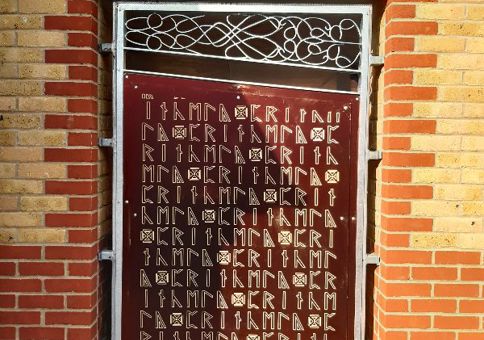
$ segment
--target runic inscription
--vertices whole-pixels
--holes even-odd
[[[123,339],[190,340],[316,340],[352,339],[354,249],[351,226],[351,131],[353,97],[257,87],[240,87],[217,83],[134,75],[127,75],[125,81],[124,146],[125,210],[123,270]]]

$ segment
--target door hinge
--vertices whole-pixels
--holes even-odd
[[[380,66],[384,65],[384,57],[382,56],[376,56],[372,55],[371,57],[370,55],[370,65],[373,66]]]
[[[367,254],[365,260],[364,259],[365,265],[374,265],[379,266],[380,264],[380,257],[374,253],[370,253],[372,254]]]
[[[111,43],[101,43],[98,48],[100,53],[105,54],[109,53],[113,53],[114,51],[113,44]]]
[[[381,160],[383,156],[383,155],[382,151],[378,150],[367,150],[367,159],[370,160]]]
[[[113,261],[114,257],[114,254],[112,250],[101,250],[98,256],[98,260],[101,261]]]
[[[99,138],[98,142],[98,146],[101,147],[113,147],[113,139],[111,138]]]

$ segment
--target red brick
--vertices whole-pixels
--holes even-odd
[[[22,327],[19,331],[21,340],[64,340],[64,328],[42,327]]]
[[[434,54],[395,54],[388,56],[385,60],[385,69],[388,70],[395,68],[415,68],[436,67],[437,63],[437,56]],[[398,71],[401,72],[407,72],[406,76],[402,74],[401,77],[409,83],[411,83],[413,78],[409,76],[408,73],[412,74],[412,71]],[[392,84],[392,82],[387,80],[386,74],[390,72],[385,73],[385,84]],[[411,80],[408,82],[409,78]]]
[[[406,38],[398,37],[392,37],[388,39],[387,40],[385,44],[385,53],[388,54],[395,52],[413,51],[415,48],[415,40],[414,38],[410,38],[404,37]],[[386,60],[387,56],[385,59]]]
[[[94,262],[86,263],[70,263],[68,268],[70,276],[91,276],[95,275],[98,271],[98,265],[97,261],[92,261]]]
[[[429,218],[394,218],[381,216],[381,222],[382,228],[388,231],[400,232],[411,231],[418,231],[422,232],[427,231],[432,231],[433,219]]]
[[[391,5],[387,7],[386,12],[386,20],[388,23],[392,19],[399,18],[397,19],[404,18],[414,18],[416,14],[416,10],[415,5]]]
[[[484,300],[480,299],[482,300],[461,300],[459,303],[459,312],[462,313],[483,313],[484,309]]]
[[[98,137],[97,133],[82,133],[70,132],[68,135],[68,145],[71,146],[97,146],[98,142]]]
[[[416,332],[414,330],[411,334],[410,340],[455,340],[455,335],[454,333],[446,332],[436,331]]]
[[[95,229],[85,230],[69,230],[68,235],[68,239],[70,243],[95,243],[98,239],[98,232],[96,227]]]
[[[383,307],[385,311],[389,313],[402,312],[408,312],[408,300],[400,299],[386,299],[383,303]]]
[[[59,292],[82,293],[86,293],[93,292],[96,288],[97,278],[91,279],[84,279],[76,278],[74,279],[48,279],[44,281],[45,288],[47,292]]]
[[[413,112],[413,104],[411,103],[388,103],[384,105],[384,116],[387,117],[405,117],[410,116]]]
[[[453,280],[457,280],[457,268],[450,268],[440,267],[436,268],[430,267],[413,267],[412,270],[412,278],[416,280],[448,280],[446,281]]]
[[[88,247],[74,246],[47,246],[45,250],[45,259],[54,259],[77,260],[91,260],[97,257],[97,247]]]
[[[8,311],[0,311],[0,325],[3,324],[40,324],[40,312]]]
[[[97,94],[97,85],[90,83],[66,82],[45,82],[45,95],[63,96],[84,97],[95,97]]]
[[[85,14],[89,14],[96,18],[97,17],[98,9],[96,4],[91,1],[81,0],[69,0],[68,3],[68,13]]]
[[[16,329],[13,327],[4,327],[0,326],[0,339],[5,340],[10,340],[15,339]]]
[[[97,197],[73,197],[69,199],[69,205],[70,211],[91,211],[97,209],[98,204],[98,200]]]
[[[381,257],[383,262],[391,264],[431,264],[432,254],[430,251],[424,251],[402,250],[394,250],[388,251],[384,250],[386,251],[381,251]]]
[[[20,295],[19,298],[19,308],[32,308],[53,309],[62,309],[64,306],[64,296],[44,295]]]
[[[81,328],[77,329],[73,328],[69,328],[68,331],[68,336],[67,340],[78,340],[93,339],[96,335],[96,329],[94,328]]]
[[[407,169],[382,169],[382,180],[383,182],[392,183],[409,183],[411,180],[411,170]]]
[[[441,299],[416,299],[411,301],[411,311],[419,313],[428,312],[454,313],[457,311],[457,300]]]
[[[461,284],[455,283],[453,284],[435,284],[434,289],[434,295],[437,297],[479,297],[479,284]]]
[[[45,148],[44,151],[44,160],[47,162],[95,162],[98,160],[97,153],[97,149],[85,149],[63,148]]]
[[[410,202],[406,202],[390,201],[383,200],[381,203],[381,211],[383,214],[400,215],[406,215],[410,213],[411,211],[411,204]],[[407,170],[402,170],[405,171]]]
[[[392,297],[400,297],[419,296],[423,297],[430,296],[431,290],[431,284],[401,283],[387,283],[382,286],[382,292],[385,296]]]
[[[45,29],[52,30],[78,31],[88,31],[97,34],[97,21],[90,17],[72,16],[46,16],[44,20],[44,25]]]
[[[394,247],[408,247],[409,245],[409,236],[408,234],[396,233],[388,233],[383,230],[381,232],[380,241],[383,246]]]
[[[384,137],[383,140],[383,149],[386,150],[409,150],[411,146],[411,141],[410,137]]]
[[[382,323],[389,328],[403,328],[407,329],[412,328],[429,328],[430,326],[431,320],[429,316],[411,315],[384,315],[382,319]]]
[[[431,167],[435,165],[435,155],[431,153],[409,153],[389,152],[385,152],[383,155],[382,164],[385,166],[413,167]]]
[[[53,227],[89,227],[97,225],[98,216],[97,213],[90,214],[88,213],[73,213],[69,214],[57,213],[50,213],[45,215],[45,222],[46,226]]]
[[[12,262],[0,262],[0,276],[11,276],[15,275],[16,269],[16,264]]]
[[[470,252],[448,251],[437,251],[435,254],[435,264],[480,264],[480,252]]]
[[[39,262],[19,262],[19,273],[24,276],[38,276],[36,275],[45,276],[59,276],[64,275],[64,264],[55,262],[45,262],[47,263]]]
[[[436,315],[434,321],[434,327],[441,329],[479,329],[479,317],[455,316],[444,316]]]
[[[69,99],[68,102],[68,110],[69,112],[80,113],[89,113],[96,114],[97,112],[97,103],[95,100],[85,99]],[[91,117],[94,118],[96,117]]]
[[[47,325],[59,324],[70,325],[90,325],[95,319],[95,312],[74,312],[70,311],[69,313],[61,312],[46,312],[45,321]]]
[[[387,38],[394,35],[407,35],[411,36],[420,35],[433,35],[437,34],[438,30],[438,24],[435,22],[426,22],[404,21],[394,21],[386,25],[385,29]]]
[[[94,49],[97,48],[98,43],[97,38],[96,36],[90,33],[68,33],[68,44],[69,46],[78,47],[90,47]]]
[[[97,182],[93,181],[46,181],[45,185],[45,189],[47,194],[65,194],[84,195],[88,195],[97,193]]]
[[[15,295],[12,295],[0,294],[0,308],[14,308],[15,306]]]
[[[45,128],[52,129],[78,129],[93,130],[97,130],[97,118],[95,117],[84,115],[46,115],[45,120]]]
[[[386,85],[393,84],[412,84],[413,80],[413,73],[412,71],[402,70],[391,70],[384,73],[384,80]],[[391,56],[387,58],[389,59],[393,56]]]
[[[461,279],[465,281],[484,281],[484,268],[462,268],[461,271]]]
[[[13,246],[0,245],[0,259],[40,259],[41,253],[41,248],[37,246]]]
[[[0,279],[0,292],[38,292],[41,290],[41,281],[37,279]]]
[[[415,199],[428,199],[433,197],[433,190],[432,186],[426,186],[420,185],[422,186],[412,185],[382,185],[382,196],[387,198],[406,199],[414,198]]]
[[[435,133],[436,125],[436,120],[387,120],[384,124],[384,133],[427,133],[432,134],[430,133]]]
[[[84,80],[89,80],[94,82],[98,82],[97,75],[97,69],[92,67],[82,66],[69,66],[69,79]]]
[[[384,90],[384,94],[385,100],[415,100],[413,101],[424,100],[428,101],[431,100],[435,100],[437,96],[437,89],[434,87],[427,87],[405,86],[390,86]]]
[[[475,333],[477,332],[460,333],[458,336],[458,340],[482,340],[484,336],[484,331],[478,331],[480,332]]]
[[[67,296],[67,307],[71,309],[91,309],[96,306],[97,300],[97,294],[93,293],[95,294],[85,295],[79,295]]]
[[[68,168],[68,177],[74,179],[92,179],[97,178],[98,175],[97,170],[97,165],[69,165]]]
[[[65,49],[47,50],[45,53],[45,62],[48,63],[74,64],[86,64],[97,65],[97,60],[98,56],[97,53],[91,50],[83,49],[74,49]]]

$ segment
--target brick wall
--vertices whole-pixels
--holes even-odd
[[[379,117],[379,143],[385,154],[378,172],[377,198],[379,211],[377,222],[377,249],[382,259],[382,265],[376,273],[375,288],[375,316],[374,339],[397,340],[471,340],[484,339],[484,271],[483,260],[484,238],[483,226],[484,162],[484,6],[482,1],[443,0],[438,2],[416,1],[389,1],[382,22],[382,41],[385,57],[385,63],[380,89],[383,105]]]
[[[97,53],[99,17],[97,2],[88,0],[1,0],[0,6],[0,109],[2,116],[0,129],[0,339],[97,339],[100,328],[100,270],[96,257],[109,212],[105,161],[97,146],[98,129],[103,128],[100,117],[107,112],[105,78],[100,76],[104,63]]]

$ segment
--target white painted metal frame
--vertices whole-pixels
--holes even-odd
[[[195,3],[115,3],[113,12],[115,64],[113,78],[113,110],[114,114],[113,125],[113,242],[112,301],[112,340],[121,340],[123,233],[123,143],[123,76],[125,72],[137,72],[125,69],[125,43],[124,36],[126,11],[202,12],[278,13],[345,14],[362,14],[362,42],[361,65],[355,73],[359,73],[359,87],[357,93],[360,99],[359,118],[357,186],[357,222],[355,283],[356,281],[355,302],[355,317],[354,340],[364,340],[365,329],[366,261],[368,255],[366,251],[367,229],[367,207],[368,163],[370,156],[368,149],[368,129],[371,28],[372,8],[367,5],[352,5],[336,6],[289,4],[285,5],[249,4],[217,4]],[[291,87],[296,89],[315,90],[327,92],[339,92],[322,89]],[[182,76],[188,78],[227,81],[222,79],[202,78]],[[284,87],[276,84],[260,84],[246,82],[250,84]],[[159,73],[152,74],[164,75]]]

